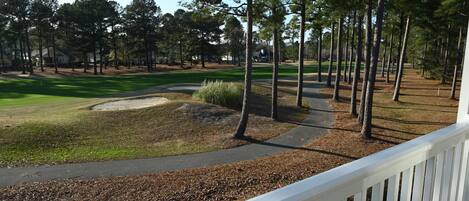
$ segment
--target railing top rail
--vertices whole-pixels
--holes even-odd
[[[252,199],[252,201],[293,200],[329,200],[339,194],[350,195],[359,191],[363,188],[374,184],[373,182],[378,182],[383,180],[425,160],[443,151],[456,144],[469,138],[469,123],[458,123],[450,126],[396,146],[341,166],[274,191]]]

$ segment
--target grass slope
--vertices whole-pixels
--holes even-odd
[[[233,147],[248,143],[241,140],[235,140],[231,138],[239,119],[239,111],[209,104],[193,101],[190,94],[180,93],[160,93],[151,96],[162,96],[174,101],[165,105],[137,110],[106,112],[96,112],[85,109],[75,108],[70,109],[67,105],[57,108],[63,114],[58,118],[53,115],[44,116],[37,113],[38,117],[25,121],[16,120],[16,125],[0,125],[0,166],[15,166],[45,164],[51,164],[119,159],[128,159],[174,155],[203,152]],[[276,122],[267,117],[270,106],[270,87],[254,86],[254,90],[252,111],[254,115],[250,119],[247,134],[254,139],[261,140],[269,139],[285,132],[296,126],[288,123]],[[294,107],[295,97],[292,90],[281,89],[279,96],[279,110],[285,121],[302,121],[307,114]],[[185,106],[190,106],[189,110],[181,110]]]

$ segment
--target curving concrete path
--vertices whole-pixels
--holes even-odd
[[[184,169],[189,168],[196,168],[236,162],[246,160],[252,160],[261,157],[274,155],[284,151],[298,149],[306,149],[301,147],[316,138],[326,133],[331,126],[334,119],[328,103],[328,97],[323,96],[319,91],[322,85],[317,83],[305,83],[304,90],[304,95],[311,108],[309,116],[297,127],[282,135],[264,142],[260,142],[254,141],[250,144],[235,148],[203,153],[184,155],[145,159],[125,160],[94,162],[46,166],[7,168],[0,168],[0,187],[10,186],[25,182],[35,182],[53,180],[73,179],[77,178],[82,179],[100,177],[137,175]]]

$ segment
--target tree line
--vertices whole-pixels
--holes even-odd
[[[210,5],[221,13],[243,16],[247,23],[245,81],[243,107],[240,122],[234,136],[239,138],[243,137],[248,119],[252,73],[252,25],[257,24],[266,37],[272,40],[273,47],[272,108],[271,119],[277,119],[277,97],[279,58],[282,53],[279,49],[279,44],[285,40],[282,36],[291,35],[297,37],[298,68],[297,107],[302,106],[305,47],[305,30],[311,30],[311,39],[316,38],[318,69],[318,81],[322,82],[324,37],[328,37],[330,41],[329,61],[326,78],[326,86],[334,88],[333,100],[340,101],[341,84],[352,86],[350,112],[362,126],[361,135],[367,139],[372,138],[373,99],[377,75],[385,78],[387,84],[393,84],[394,89],[393,101],[399,101],[400,91],[406,63],[411,63],[413,68],[420,67],[422,76],[439,77],[445,84],[451,68],[453,71],[453,77],[451,98],[455,98],[458,77],[462,68],[463,40],[468,24],[468,9],[466,0],[352,0],[348,1],[330,0],[248,0],[235,6],[229,5],[221,0],[194,0],[194,6],[203,7]],[[291,14],[295,15],[288,24],[284,25],[285,16]],[[358,88],[360,81],[362,88],[358,105]],[[456,32],[459,37],[451,37]],[[390,75],[394,75],[394,80],[390,80]],[[457,43],[457,48],[451,45]]]
[[[112,67],[140,65],[146,66],[149,72],[153,70],[156,62],[184,67],[185,62],[200,63],[204,68],[206,61],[218,62],[225,52],[231,53],[233,63],[240,64],[244,41],[244,29],[238,18],[209,13],[204,9],[180,9],[172,13],[162,14],[160,8],[154,0],[133,0],[129,5],[122,7],[117,2],[109,0],[77,0],[72,3],[58,4],[57,0],[1,0],[0,17],[0,56],[2,71],[10,69],[19,69],[25,72],[34,73],[34,67],[38,67],[43,72],[45,66],[54,67],[57,73],[59,67],[68,67],[74,69],[81,66],[86,73],[91,66],[95,74],[103,73],[103,68]],[[69,62],[62,62],[57,60],[59,52],[67,56]]]
[[[87,72],[90,60],[95,74],[102,73],[103,68],[110,66],[117,68],[121,65],[145,65],[150,72],[154,70],[156,62],[182,65],[186,62],[199,63],[204,67],[206,61],[221,62],[222,57],[229,54],[234,65],[245,65],[244,93],[241,119],[234,137],[243,137],[248,123],[254,53],[263,45],[268,50],[267,61],[272,62],[272,119],[278,120],[277,104],[279,64],[286,59],[294,60],[298,66],[297,106],[302,108],[304,81],[305,56],[316,57],[318,64],[318,81],[333,89],[333,100],[339,101],[343,98],[340,93],[343,85],[350,85],[352,89],[350,100],[350,112],[362,126],[363,138],[371,138],[374,89],[377,75],[383,77],[387,84],[394,84],[393,101],[399,101],[402,80],[405,75],[405,64],[410,63],[412,68],[420,68],[420,74],[428,78],[440,79],[443,84],[451,80],[452,92],[450,98],[456,98],[457,83],[462,66],[463,45],[468,22],[467,16],[468,10],[467,0],[305,0],[245,0],[229,4],[221,0],[194,0],[183,3],[184,9],[177,10],[174,14],[163,14],[154,0],[134,0],[124,8],[114,1],[106,0],[77,0],[73,3],[58,5],[56,0],[0,0],[0,55],[2,69],[7,70],[6,57],[10,58],[11,66],[33,73],[32,49],[39,49],[39,68],[43,70],[42,46],[50,54],[57,54],[59,49],[72,57],[69,61],[79,61],[69,67],[83,66]],[[58,70],[57,56],[49,56],[53,67]],[[361,93],[357,90],[361,81]],[[165,61],[155,61],[160,57]],[[289,15],[291,21],[285,22]]]

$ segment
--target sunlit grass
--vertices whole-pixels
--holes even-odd
[[[165,84],[186,83],[199,83],[205,80],[213,80],[236,81],[244,79],[244,69],[231,69],[212,72],[190,72],[162,74],[134,75],[104,76],[71,77],[61,78],[26,78],[4,79],[0,85],[0,108],[35,105],[54,102],[73,100],[77,98],[90,98],[103,97],[131,91],[140,90]],[[264,79],[271,78],[272,68],[263,64],[262,67],[255,67],[253,71],[253,79]],[[283,77],[292,76],[296,76],[297,72],[297,68],[293,65],[286,64],[281,66],[279,75]],[[305,65],[305,73],[316,72],[317,65]]]

